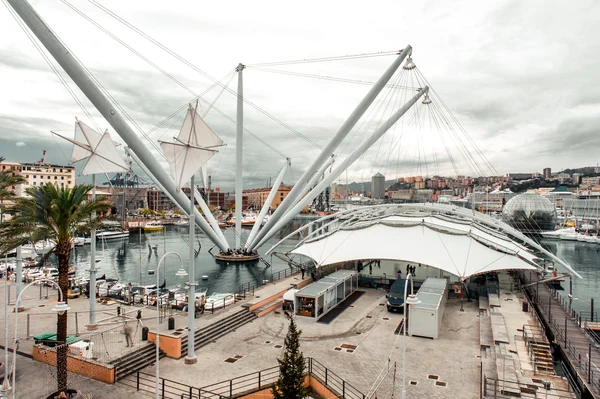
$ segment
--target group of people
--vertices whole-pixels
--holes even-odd
[[[406,269],[406,273],[408,276],[409,272],[413,277],[416,275],[416,266],[412,266],[408,264],[407,263]]]

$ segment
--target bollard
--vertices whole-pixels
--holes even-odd
[[[174,330],[175,328],[175,321],[174,317],[169,317],[168,322],[168,330]]]
[[[142,335],[141,340],[143,341],[147,341],[148,339],[149,328],[147,327],[143,327],[142,330]]]
[[[79,336],[78,319],[78,312],[75,312],[75,324],[76,332],[76,336]]]
[[[118,305],[116,309],[117,311],[117,316],[120,316],[121,314],[121,307],[119,306]]]

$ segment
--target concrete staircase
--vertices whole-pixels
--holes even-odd
[[[111,362],[115,369],[115,380],[119,381],[136,372],[146,367],[155,363],[156,355],[156,347],[152,342],[143,343],[143,347],[133,352],[131,352]],[[164,352],[161,349],[159,356],[161,359],[165,356]]]
[[[244,308],[221,319],[201,329],[196,330],[195,335],[195,348],[196,350],[213,342],[217,339],[256,319],[257,315],[245,308]],[[188,342],[187,334],[181,339],[181,351],[182,357],[187,354]]]

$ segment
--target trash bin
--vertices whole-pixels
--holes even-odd
[[[143,327],[142,330],[142,341],[146,341],[148,340],[149,328],[147,327]]]
[[[522,304],[522,308],[523,312],[528,312],[528,302],[524,301]]]
[[[169,317],[168,322],[168,330],[174,330],[175,328],[175,321],[174,317]]]

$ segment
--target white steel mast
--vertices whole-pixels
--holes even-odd
[[[340,128],[336,134],[300,178],[288,195],[269,219],[264,227],[249,244],[249,250],[253,250],[263,238],[277,222],[288,210],[292,206],[301,198],[301,194],[309,181],[331,155],[362,116],[394,74],[403,61],[412,51],[412,47],[409,44],[399,55],[393,63],[373,86]]]
[[[243,198],[242,194],[243,186],[243,71],[245,67],[241,62],[236,68],[238,75],[237,104],[237,117],[236,146],[236,169],[235,192],[235,216],[236,220],[235,224],[236,238],[236,248],[241,248],[242,220],[242,214]]]

